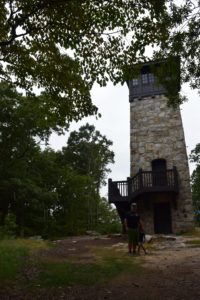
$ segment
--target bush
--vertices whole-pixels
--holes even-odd
[[[4,225],[5,226],[1,226],[0,229],[0,239],[2,239],[10,237],[15,237],[17,229],[16,218],[14,214],[8,213],[6,217],[5,216]]]
[[[101,224],[98,226],[97,231],[102,234],[118,233],[121,233],[122,231],[122,226],[120,222],[113,222],[111,223],[107,223]]]

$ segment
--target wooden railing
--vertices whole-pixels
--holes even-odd
[[[172,167],[174,168],[164,171],[143,171],[141,168],[139,171],[133,178],[129,178],[125,181],[112,181],[112,179],[109,179],[108,184],[108,188],[109,202],[114,202],[119,201],[130,200],[139,194],[147,192],[165,191],[169,191],[178,192],[178,176],[176,167]]]

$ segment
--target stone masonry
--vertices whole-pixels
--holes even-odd
[[[173,201],[171,199],[172,232],[177,233],[183,231],[190,230],[193,226],[193,212],[191,194],[188,161],[186,150],[185,141],[181,117],[180,108],[175,109],[167,105],[167,98],[163,95],[157,95],[153,97],[145,97],[141,99],[136,98],[133,102],[130,103],[130,144],[131,166],[131,176],[134,176],[138,171],[141,168],[146,171],[151,171],[151,161],[157,159],[165,159],[167,163],[167,169],[171,169],[176,166],[179,178],[179,193]],[[149,204],[148,209],[143,209],[142,204],[139,208],[141,216],[144,220],[147,232],[153,232],[153,208],[151,204],[156,201],[165,201],[167,196],[164,194],[156,194],[154,195],[149,195]]]

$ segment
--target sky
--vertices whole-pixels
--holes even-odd
[[[97,121],[95,117],[87,117],[76,123],[72,122],[68,133],[64,136],[60,136],[52,135],[49,146],[57,150],[61,149],[66,143],[70,131],[77,130],[87,122],[95,125],[96,129],[100,131],[104,135],[113,142],[112,150],[115,152],[115,164],[110,165],[111,173],[108,174],[108,178],[112,178],[114,180],[125,180],[130,174],[130,155],[129,151],[130,135],[130,129],[129,92],[126,84],[114,86],[110,82],[107,86],[102,88],[97,85],[94,86],[91,94],[93,103],[97,106],[102,116]],[[200,142],[200,97],[196,91],[190,89],[188,85],[183,85],[182,89],[182,93],[188,97],[188,101],[181,105],[181,112],[185,136],[187,151],[188,155],[190,154],[191,150],[195,148],[196,144]],[[101,195],[107,198],[107,185],[101,189]],[[190,173],[194,170],[195,166],[194,164],[189,163]]]

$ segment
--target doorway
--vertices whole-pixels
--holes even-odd
[[[167,172],[166,160],[164,159],[156,159],[152,161],[152,172],[153,170],[152,177],[152,182],[153,186],[163,186],[167,185]]]
[[[165,234],[169,234],[172,233],[172,225],[171,214],[171,210],[170,203],[169,202],[166,202],[162,203],[154,203],[154,229],[155,233],[159,234],[161,233]]]

